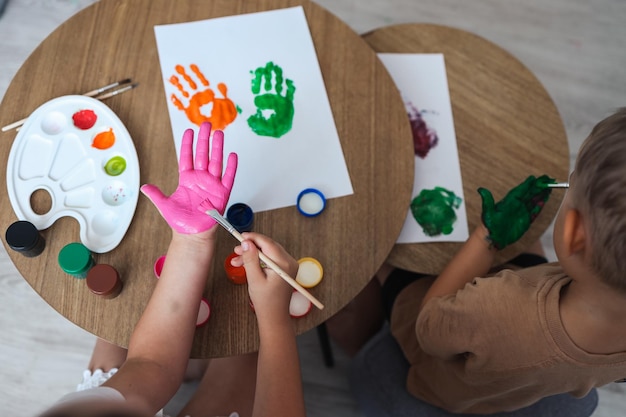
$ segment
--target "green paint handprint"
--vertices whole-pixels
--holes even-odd
[[[496,204],[490,191],[481,187],[478,191],[482,199],[482,220],[489,232],[489,240],[496,249],[502,249],[520,239],[540,212],[548,199],[552,189],[546,185],[556,181],[545,174],[537,178],[530,176],[523,182],[509,191],[503,199]]]
[[[441,234],[448,235],[453,231],[453,225],[457,218],[455,211],[460,206],[462,199],[456,196],[453,192],[441,187],[436,187],[433,189],[423,189],[412,201],[410,206],[413,216],[427,236],[436,236]]]
[[[295,89],[292,79],[283,79],[283,69],[272,62],[268,62],[264,67],[257,68],[254,72],[254,77],[252,81],[252,92],[255,96],[254,103],[257,108],[256,113],[247,119],[248,124],[255,133],[261,136],[269,136],[278,138],[291,130],[294,114],[294,106],[293,104]],[[286,88],[285,95],[282,95],[283,91],[283,80]],[[260,91],[263,85],[263,92]]]

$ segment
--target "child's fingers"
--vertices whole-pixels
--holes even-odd
[[[230,153],[228,156],[226,168],[222,178],[222,184],[228,189],[232,189],[234,182],[238,164],[238,157],[236,153]]]
[[[232,258],[231,257],[230,263],[232,266],[237,267],[242,267],[244,264],[243,258],[239,253],[238,255],[240,256],[236,256]]]
[[[215,177],[221,177],[222,173],[223,165],[223,154],[224,136],[222,130],[216,130],[213,134],[211,154],[210,156],[209,171],[210,174]]]
[[[247,277],[252,280],[256,279],[262,272],[259,259],[259,251],[255,245],[253,241],[245,240],[241,243],[240,247],[242,251],[241,258],[243,262],[243,267],[245,268]]]
[[[287,254],[283,247],[272,239],[264,235],[257,233],[251,232],[247,232],[242,235],[246,239],[252,240],[259,250],[276,262],[278,263],[280,259],[274,259],[285,257]]]
[[[194,166],[193,161],[193,153],[194,131],[191,129],[187,129],[183,134],[180,151],[179,166],[179,172],[181,172],[189,170],[193,170]]]
[[[244,239],[252,241],[256,246],[257,250],[261,252],[277,264],[278,266],[289,274],[293,276],[297,273],[298,265],[297,261],[279,244],[272,239],[262,234],[251,232],[246,232],[242,234]],[[272,271],[270,268],[266,271]]]
[[[211,129],[211,123],[207,122],[203,122],[200,127],[197,139],[196,149],[195,164],[195,170],[207,170],[209,165],[209,140]]]
[[[145,184],[140,187],[140,191],[158,208],[164,203],[167,198],[163,193],[156,185],[150,184]]]

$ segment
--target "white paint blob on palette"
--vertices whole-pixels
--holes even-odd
[[[139,194],[139,166],[137,154],[130,134],[114,112],[99,100],[84,96],[63,96],[47,102],[32,113],[17,135],[10,151],[7,168],[7,186],[12,206],[19,220],[28,220],[40,230],[50,227],[57,219],[67,216],[75,218],[80,226],[80,238],[83,244],[93,252],[102,253],[112,250],[121,242],[133,218]],[[47,192],[51,200],[51,209],[45,213],[36,213],[31,206],[31,196],[36,192]]]

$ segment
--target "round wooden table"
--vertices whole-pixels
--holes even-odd
[[[259,213],[255,217],[255,231],[269,235],[284,246],[296,258],[313,256],[324,265],[324,281],[311,291],[326,307],[296,321],[297,332],[301,333],[321,323],[345,305],[362,289],[389,254],[401,229],[411,197],[413,164],[411,133],[402,100],[392,80],[372,49],[342,21],[313,2],[293,0],[234,0],[226,1],[186,0],[102,0],[76,14],[57,29],[32,53],[13,79],[0,106],[0,125],[4,126],[27,115],[48,100],[60,96],[80,93],[128,77],[141,84],[138,88],[107,100],[106,104],[119,116],[130,132],[139,156],[141,183],[157,184],[168,194],[177,186],[177,166],[153,29],[155,25],[184,22],[302,5],[307,18],[354,190],[354,195],[329,200],[325,212],[315,218],[305,218],[293,207]],[[57,263],[58,252],[67,243],[79,241],[78,223],[70,218],[62,218],[42,233],[48,246],[38,258],[27,258],[7,248],[9,255],[24,278],[50,305],[70,320],[95,335],[122,346],[127,346],[131,333],[157,283],[152,271],[155,260],[166,252],[171,235],[168,226],[147,198],[140,196],[133,221],[122,243],[111,252],[96,255],[96,262],[113,265],[120,273],[125,287],[116,299],[104,300],[90,293],[85,283],[64,273]],[[196,332],[192,353],[193,357],[215,357],[246,353],[258,349],[258,335],[255,317],[249,306],[246,286],[235,286],[224,276],[223,261],[238,242],[221,229],[212,273],[208,276],[205,294],[212,308],[210,321]],[[5,230],[16,219],[7,196],[6,173],[3,169],[0,185],[2,200],[0,222]],[[0,154],[6,164],[15,131],[0,133]]]
[[[497,201],[529,175],[548,175],[560,181],[567,181],[569,173],[569,150],[566,134],[556,106],[539,80],[520,61],[497,45],[472,33],[449,27],[430,24],[405,24],[379,28],[362,36],[375,51],[383,53],[442,53],[444,57],[458,149],[470,233],[480,223],[481,201],[477,188],[482,186],[490,190]],[[438,274],[463,243],[396,244],[387,260],[391,265],[412,271],[433,274]],[[563,195],[563,190],[554,189],[549,201],[522,239],[499,253],[497,264],[513,258],[538,239],[548,228],[556,213]]]

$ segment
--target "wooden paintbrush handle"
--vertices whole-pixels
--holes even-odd
[[[315,305],[318,309],[323,309],[324,305],[305,289],[294,279],[288,274],[283,270],[273,261],[263,253],[259,251],[259,258],[273,270],[283,279],[297,291],[299,292]]]

